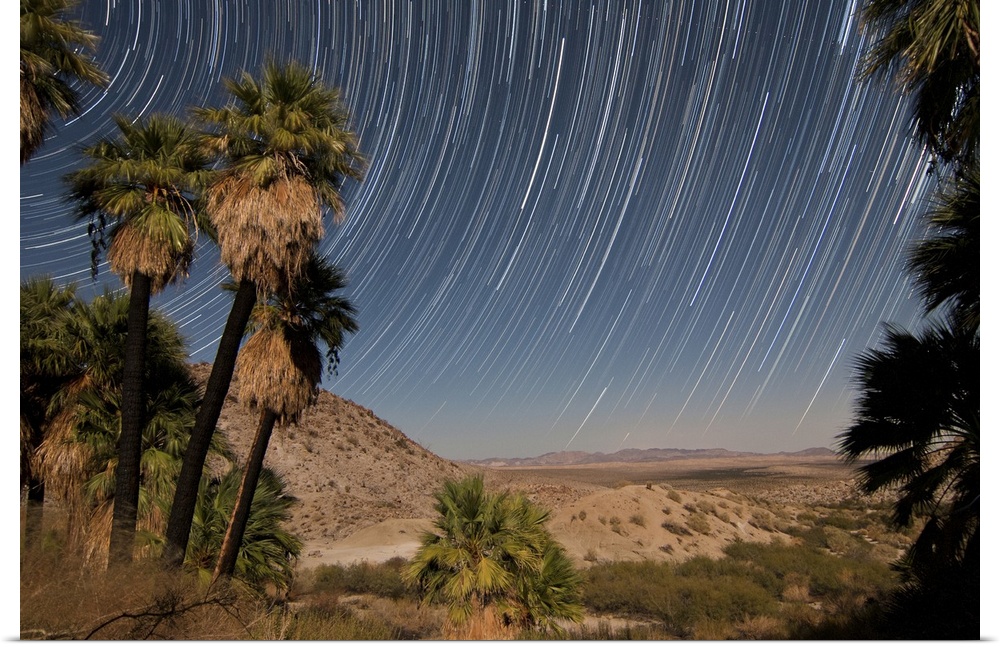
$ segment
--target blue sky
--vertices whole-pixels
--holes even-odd
[[[112,113],[143,115],[223,102],[221,78],[259,69],[267,55],[300,60],[342,91],[370,166],[365,181],[344,188],[349,218],[341,225],[329,224],[321,250],[347,271],[361,329],[344,346],[339,374],[323,386],[366,407],[436,453],[451,458],[534,455],[563,449],[612,452],[621,447],[713,447],[766,452],[832,445],[851,419],[851,364],[861,350],[878,343],[884,320],[916,328],[920,311],[902,267],[906,247],[923,233],[919,217],[931,186],[923,155],[908,135],[909,106],[889,82],[858,84],[853,76],[862,44],[851,2],[430,2],[310,3],[102,1],[82,2],[81,19],[103,38],[97,57],[113,80],[107,89],[86,91],[83,116],[57,128],[38,156],[21,169],[20,277],[48,274],[88,290],[120,289],[120,281],[102,264],[99,284],[91,284],[85,223],[75,223],[60,177],[80,164],[78,146],[113,131]],[[201,239],[190,278],[155,301],[183,330],[194,361],[211,361],[232,298],[217,287],[228,275],[208,241]]]

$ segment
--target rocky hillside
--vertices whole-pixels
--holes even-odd
[[[433,516],[433,494],[446,478],[459,478],[473,468],[443,459],[423,448],[369,410],[329,392],[322,390],[316,405],[304,414],[299,424],[274,430],[264,464],[283,476],[291,494],[298,498],[290,528],[305,541],[336,540],[386,519],[429,518]],[[233,394],[238,393],[237,374],[218,423],[239,459],[245,460],[255,429],[257,416],[239,404]],[[210,365],[200,364],[191,368],[196,378],[204,384],[210,371]]]

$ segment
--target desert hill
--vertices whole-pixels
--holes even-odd
[[[430,518],[433,514],[433,494],[446,478],[459,478],[471,468],[438,457],[409,439],[370,410],[325,390],[320,392],[318,402],[303,415],[298,425],[274,429],[264,463],[284,477],[289,492],[299,499],[289,528],[307,543],[342,539],[357,531],[388,519]],[[221,413],[218,428],[226,437],[239,460],[245,460],[257,424],[257,415],[239,404],[234,394],[238,392],[238,374]],[[211,367],[207,363],[192,366],[194,377],[202,383],[206,382]]]

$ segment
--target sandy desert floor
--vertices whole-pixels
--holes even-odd
[[[857,495],[852,482],[853,468],[829,456],[758,455],[735,458],[692,458],[649,463],[608,463],[554,467],[498,468],[483,470],[488,486],[521,491],[551,511],[549,528],[578,565],[599,561],[651,559],[679,561],[695,555],[720,556],[725,545],[735,540],[768,541],[786,536],[778,530],[778,518],[788,521],[811,507],[837,504]],[[421,535],[433,529],[432,519],[384,519],[341,539],[311,539],[306,542],[297,567],[306,569],[329,563],[380,562],[396,557],[411,558],[419,548]]]

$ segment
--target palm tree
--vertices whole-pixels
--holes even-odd
[[[338,90],[328,88],[306,68],[294,63],[282,67],[272,62],[266,65],[260,82],[245,72],[238,78],[224,81],[233,99],[226,107],[198,109],[194,113],[212,130],[205,135],[205,144],[221,158],[223,168],[207,190],[207,211],[217,235],[222,257],[239,286],[219,345],[179,479],[167,532],[166,563],[179,566],[185,553],[207,449],[231,381],[239,346],[256,299],[293,286],[315,244],[323,237],[322,208],[330,208],[338,221],[344,217],[344,204],[339,192],[346,177],[360,180],[363,166],[354,133],[348,130],[348,112],[341,103]]]
[[[980,364],[978,331],[951,322],[935,325],[918,336],[889,326],[884,350],[870,350],[860,357],[854,378],[861,390],[854,424],[840,436],[840,452],[850,460],[874,459],[859,469],[860,487],[867,493],[899,489],[893,519],[899,526],[907,526],[919,519],[927,521],[909,552],[907,563],[912,576],[928,583],[945,576],[969,559],[978,559],[979,507],[979,440]]]
[[[545,631],[551,631],[558,636],[565,636],[565,630],[556,622],[557,618],[577,622],[582,621],[582,579],[561,545],[554,541],[550,541],[545,545],[541,567],[536,576],[520,578],[518,585],[518,595],[514,606],[517,625],[524,628],[535,628]]]
[[[435,532],[426,534],[417,554],[403,572],[404,580],[423,589],[425,603],[442,596],[449,604],[449,616],[456,637],[471,639],[491,639],[513,636],[517,630],[534,626],[552,626],[556,617],[579,621],[583,614],[578,591],[579,581],[561,548],[555,543],[544,526],[549,514],[518,494],[486,492],[481,475],[459,481],[446,481],[441,491],[436,494],[438,518]]]
[[[193,193],[206,178],[206,159],[192,131],[174,116],[154,115],[143,121],[132,121],[122,116],[114,117],[119,130],[117,137],[103,139],[83,151],[90,164],[66,176],[80,217],[89,218],[94,247],[92,271],[96,274],[98,252],[106,246],[109,265],[130,289],[130,297],[121,406],[121,430],[111,550],[113,561],[128,561],[132,555],[138,497],[142,429],[144,425],[144,364],[150,296],[187,273],[193,250],[192,228],[197,227]],[[110,243],[105,243],[105,225],[109,220],[114,223],[109,233]]]
[[[30,316],[22,316],[22,348],[28,347],[38,359],[27,366],[55,367],[54,374],[61,376],[57,386],[45,392],[33,388],[32,398],[44,395],[46,402],[31,409],[46,411],[47,420],[31,461],[34,476],[44,484],[47,496],[61,503],[69,513],[69,545],[82,549],[92,561],[103,561],[108,548],[120,426],[120,407],[124,366],[123,348],[127,332],[129,298],[101,295],[89,303],[63,300],[65,308],[33,306],[40,289],[31,287],[37,282],[28,282],[22,288],[22,312],[57,322],[55,333]],[[197,387],[189,375],[183,342],[174,325],[153,310],[149,323],[150,348],[146,364],[146,380],[150,385],[146,407],[149,414],[143,432],[138,524],[144,533],[163,533],[162,513],[172,496],[174,482],[197,403]]]
[[[45,496],[45,483],[37,463],[37,452],[59,409],[56,398],[78,374],[78,368],[70,357],[70,341],[65,333],[67,314],[75,299],[75,286],[57,286],[51,278],[37,278],[22,282],[20,290],[20,394],[21,489],[27,493],[25,520],[25,545],[34,544],[42,528],[42,519]]]
[[[251,502],[274,426],[297,422],[301,413],[315,401],[323,371],[323,360],[319,346],[325,346],[328,371],[335,371],[345,334],[358,331],[353,307],[347,299],[336,294],[346,286],[345,278],[339,269],[314,255],[307,262],[304,275],[298,284],[257,307],[252,318],[253,333],[239,354],[238,365],[241,403],[260,410],[260,422],[246,463],[244,475],[216,567],[215,576],[232,576],[250,512]]]
[[[907,269],[914,277],[928,313],[942,306],[948,307],[962,326],[975,330],[979,329],[980,272],[980,224],[979,173],[978,163],[946,184],[938,193],[935,206],[926,216],[934,234],[916,245],[910,252]]]
[[[979,58],[980,24],[979,0],[867,0],[861,11],[863,24],[872,41],[859,69],[862,79],[888,72],[893,73],[906,93],[914,95],[913,124],[918,137],[938,157],[946,163],[978,158],[979,142]]]
[[[301,541],[281,526],[290,519],[290,509],[297,500],[287,493],[284,481],[270,469],[264,467],[256,486],[249,517],[234,569],[233,576],[258,591],[269,584],[281,589],[288,589],[293,577],[292,560],[299,556],[302,546]],[[211,581],[231,514],[243,479],[241,470],[234,466],[221,477],[205,478],[200,489],[185,563],[196,569],[200,577],[206,584]]]
[[[79,98],[71,83],[77,81],[102,86],[108,82],[108,78],[86,51],[94,51],[99,39],[76,21],[63,19],[63,14],[76,4],[73,0],[20,0],[20,158],[22,166],[41,145],[48,130],[51,112],[57,112],[63,117],[79,113]]]

